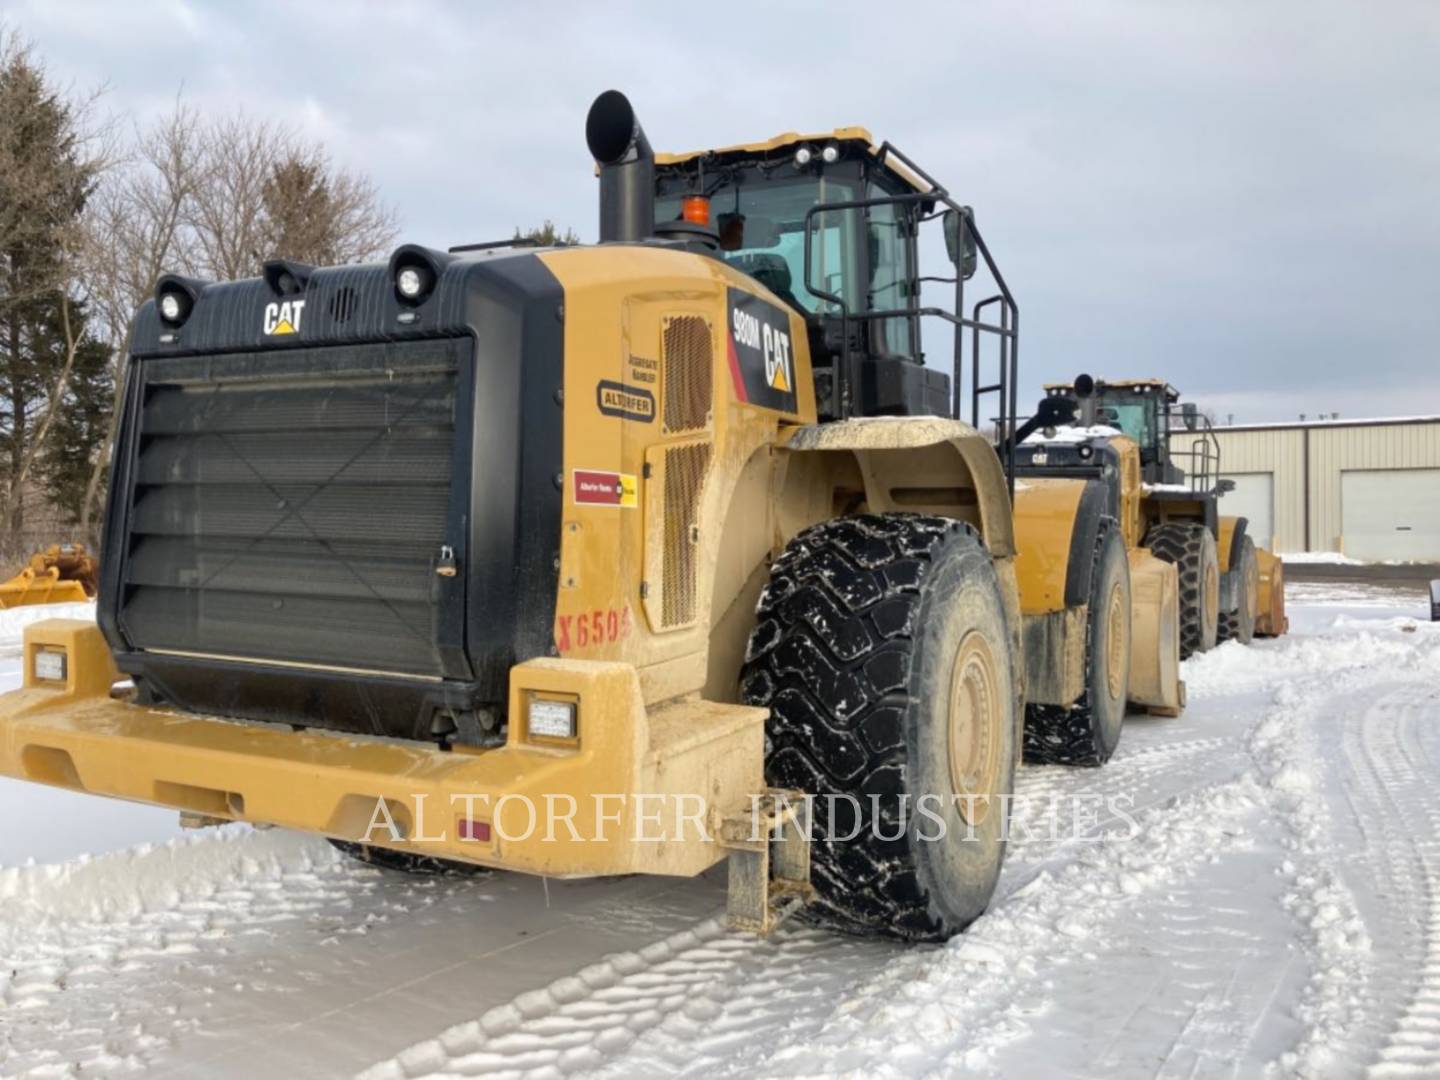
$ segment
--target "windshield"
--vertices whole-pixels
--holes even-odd
[[[1116,427],[1143,448],[1152,446],[1156,441],[1156,408],[1154,400],[1142,397],[1115,397],[1107,396],[1098,404],[1096,412],[1096,422]]]
[[[807,175],[782,180],[753,168],[738,170],[710,192],[711,217],[720,238],[723,259],[755,278],[782,299],[806,313],[828,313],[835,306],[810,293],[805,286],[804,226],[807,212],[817,204],[855,200],[861,198],[857,179]],[[861,232],[857,225],[862,211],[850,210],[818,215],[811,236],[811,280],[817,287],[841,297],[852,311],[864,308],[858,289]],[[680,219],[684,191],[657,197],[656,216],[658,223]]]

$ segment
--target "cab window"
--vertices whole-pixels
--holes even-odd
[[[786,302],[807,314],[830,313],[834,305],[812,294],[805,286],[805,217],[813,205],[858,200],[858,184],[850,178],[798,176],[793,179],[755,178],[750,184],[745,181],[755,170],[742,170],[736,178],[711,191],[710,216],[719,235],[723,259],[759,281]],[[859,217],[862,211],[848,210],[817,214],[810,236],[813,284],[842,298],[851,312],[863,309]],[[657,197],[656,216],[661,223],[681,217],[683,191]]]
[[[1107,398],[1097,407],[1096,422],[1118,428],[1123,433],[1131,438],[1142,448],[1149,448],[1155,443],[1156,423],[1156,406],[1154,400],[1143,398]]]
[[[910,308],[914,272],[909,234],[909,216],[906,207],[891,203],[870,207],[867,226],[869,250],[868,308],[873,311]],[[914,320],[910,316],[875,319],[874,346],[878,353],[910,358],[915,355]],[[884,198],[889,193],[872,185],[869,197]]]

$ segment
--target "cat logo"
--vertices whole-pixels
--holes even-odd
[[[267,305],[264,311],[263,332],[266,336],[275,336],[297,334],[301,328],[301,321],[306,301],[301,299],[282,302],[273,302]]]
[[[789,343],[789,335],[782,332],[775,332],[772,340],[769,326],[766,326],[764,335],[768,340],[765,364],[767,384],[773,389],[779,392],[788,394],[791,389]]]

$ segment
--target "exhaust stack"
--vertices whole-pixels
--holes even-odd
[[[626,96],[617,90],[608,90],[599,95],[590,108],[586,123],[587,146],[600,168],[599,242],[642,240],[654,234],[654,157],[652,149]]]

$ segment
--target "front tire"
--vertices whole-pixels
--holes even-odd
[[[760,602],[741,681],[743,701],[769,708],[766,772],[768,783],[816,795],[812,877],[818,895],[810,917],[840,929],[917,940],[945,940],[982,914],[995,888],[1004,854],[1004,832],[1017,755],[1016,692],[1011,642],[1000,585],[989,553],[972,527],[953,519],[892,513],[834,519],[801,532],[777,559]]]
[[[1148,533],[1144,544],[1156,557],[1177,566],[1180,594],[1180,656],[1182,660],[1214,648],[1218,638],[1219,600],[1219,566],[1215,537],[1202,523],[1168,523],[1155,526]]]
[[[1120,740],[1128,696],[1131,659],[1131,599],[1129,571],[1124,542],[1115,522],[1104,522],[1094,558],[1087,615],[1085,657],[1085,689],[1078,701],[1070,707],[1035,703],[1026,707],[1024,758],[1029,763],[1093,766],[1103,765],[1113,754]]]

